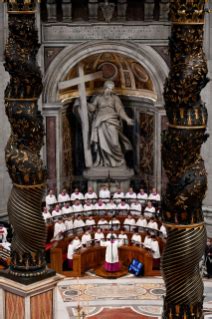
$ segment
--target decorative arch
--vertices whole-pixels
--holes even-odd
[[[133,43],[127,42],[118,43],[114,41],[96,41],[92,42],[88,42],[75,46],[71,45],[67,47],[59,53],[52,63],[46,75],[44,80],[43,101],[45,104],[58,103],[59,99],[58,83],[64,80],[67,75],[74,66],[82,60],[91,55],[98,53],[110,52],[122,54],[132,58],[143,65],[149,73],[157,98],[154,104],[162,106],[163,102],[163,85],[168,73],[168,66],[159,54],[152,48],[146,45],[139,46]]]

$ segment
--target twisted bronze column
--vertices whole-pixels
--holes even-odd
[[[162,259],[162,271],[166,287],[166,295],[164,301],[163,318],[176,318],[180,319],[203,318],[203,284],[199,269],[199,263],[204,253],[206,241],[206,233],[202,210],[202,203],[207,187],[207,178],[203,160],[200,154],[202,145],[206,140],[207,111],[199,93],[207,83],[207,66],[203,48],[204,9],[205,1],[201,0],[172,0],[170,6],[170,16],[172,23],[172,30],[169,44],[170,48],[171,66],[170,73],[166,83],[164,92],[165,104],[169,125],[167,131],[163,132],[162,154],[164,166],[169,180],[165,195],[162,202],[162,217],[168,231],[167,244]]]
[[[14,230],[14,236],[12,242],[11,263],[9,269],[9,275],[18,278],[37,277],[42,276],[47,273],[44,255],[44,248],[46,235],[45,230],[45,224],[41,212],[41,204],[46,178],[46,172],[40,157],[40,151],[43,144],[44,129],[43,124],[43,119],[38,107],[37,101],[42,91],[42,76],[38,65],[36,61],[36,57],[39,47],[38,38],[35,21],[36,0],[7,0],[9,27],[9,37],[6,45],[5,54],[5,69],[10,73],[10,81],[5,91],[5,103],[6,111],[11,127],[11,134],[5,150],[6,162],[9,174],[13,182],[13,186],[8,205],[8,210],[9,218]]]

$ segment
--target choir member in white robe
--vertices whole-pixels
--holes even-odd
[[[100,228],[98,228],[94,235],[94,240],[99,243],[100,241],[105,239],[105,238],[104,234]]]
[[[67,201],[67,204],[66,202],[62,208],[62,210],[61,210],[63,215],[70,214],[74,211],[73,210],[69,203]]]
[[[147,227],[153,229],[158,230],[158,225],[154,218],[151,217],[147,225]]]
[[[125,217],[124,223],[123,221],[124,229],[128,231],[133,231],[135,227],[135,220],[129,213],[126,219]]]
[[[63,238],[63,234],[66,230],[66,227],[62,220],[63,219],[59,219],[54,225],[54,236],[53,236],[55,240],[61,240]]]
[[[156,210],[154,206],[152,204],[150,200],[149,202],[148,200],[147,205],[144,210],[144,216],[148,218],[155,216]]]
[[[106,204],[104,203],[102,199],[97,200],[99,201],[94,205],[95,210],[96,210],[98,215],[104,215],[105,213],[106,208]]]
[[[121,201],[122,200],[123,200],[125,196],[123,190],[122,192],[121,188],[117,188],[116,192],[113,194],[113,198],[116,204],[120,203]]]
[[[139,227],[145,227],[143,228],[147,227],[147,220],[146,219],[142,214],[138,219],[136,223],[136,226]]]
[[[124,201],[126,200],[121,200],[121,202],[119,203],[117,208],[121,215],[125,215],[127,212],[128,214],[128,212],[130,208],[129,204]]]
[[[106,236],[106,238],[107,240],[111,238],[112,236],[117,239],[117,235],[115,233],[111,232],[109,232]]]
[[[67,251],[67,258],[68,264],[68,268],[71,269],[73,268],[73,257],[75,250],[80,248],[81,246],[81,242],[78,236],[75,236],[74,240],[73,241],[69,243]]]
[[[125,199],[130,203],[133,199],[137,199],[135,198],[137,197],[135,192],[134,192],[132,187],[130,187],[128,191],[125,195]]]
[[[151,249],[151,245],[152,239],[149,233],[148,232],[144,239],[144,247],[148,249]]]
[[[52,212],[52,217],[56,217],[61,216],[62,212],[59,205],[56,205]]]
[[[58,196],[58,202],[61,202],[59,203],[70,201],[70,197],[65,188],[64,188],[60,194]]]
[[[98,227],[100,227],[100,228],[105,230],[109,228],[109,224],[107,220],[103,217],[97,222]]]
[[[134,199],[136,200],[133,200],[130,206],[130,211],[132,215],[137,215],[137,216],[141,215],[142,209],[142,207],[139,201],[137,200],[139,199]]]
[[[144,204],[148,198],[148,194],[144,191],[145,190],[141,188],[138,194],[137,195],[137,199],[141,202],[139,203]]]
[[[167,239],[167,231],[166,227],[162,224],[159,230],[161,233],[162,231],[162,233],[165,239],[166,237]]]
[[[57,200],[55,195],[54,194],[53,190],[51,189],[50,189],[48,194],[45,199],[46,205],[49,210],[50,208],[50,206],[55,204],[56,202],[57,204]]]
[[[70,231],[73,230],[74,227],[73,218],[72,216],[69,216],[67,220],[64,222],[66,227],[66,231]]]
[[[122,245],[122,241],[120,241],[116,239],[112,236],[110,240],[108,241],[101,241],[101,246],[107,247],[106,248],[104,268],[104,269],[109,272],[115,272],[120,271],[121,267],[119,260],[118,248]]]
[[[81,240],[82,245],[89,246],[90,246],[92,242],[92,238],[90,233],[88,232],[90,231],[87,231],[82,235]]]
[[[153,260],[153,269],[159,269],[160,267],[160,250],[158,241],[157,241],[155,236],[152,236],[152,240],[150,248],[152,252]]]
[[[148,200],[156,201],[160,201],[160,194],[158,193],[157,192],[156,188],[153,188],[151,192],[148,197]]]
[[[44,219],[45,222],[47,222],[47,220],[52,218],[52,216],[50,212],[48,211],[47,207],[43,207],[43,210],[42,215]]]
[[[113,217],[109,222],[109,227],[114,230],[119,230],[120,228],[120,221],[115,217]]]
[[[127,234],[123,231],[125,230],[121,230],[119,236],[118,234],[118,239],[122,240],[122,241],[124,245],[128,245],[129,242]]]
[[[75,200],[73,205],[72,206],[73,213],[80,213],[84,211],[83,208],[83,206],[79,200]]]
[[[131,238],[131,241],[133,245],[141,245],[142,243],[142,238],[140,234],[139,234],[137,230],[135,230]]]
[[[106,205],[106,208],[108,215],[113,215],[117,209],[117,206],[114,202],[112,198]]]
[[[6,226],[5,228],[3,224],[1,225],[0,226],[0,242],[3,243],[7,242],[7,234],[8,234]]]
[[[75,217],[74,224],[74,230],[75,228],[77,232],[81,232],[83,231],[83,227],[85,227],[85,224],[81,216],[79,214],[79,217],[78,215],[76,219]]]
[[[87,200],[89,199],[90,200],[94,200],[92,201],[97,200],[97,196],[96,192],[94,192],[93,188],[90,186],[89,185],[87,192],[86,192],[84,197],[86,201]]]
[[[84,211],[86,214],[87,215],[91,215],[95,209],[93,204],[92,203],[90,199],[87,199],[85,202],[85,203],[83,207]]]
[[[104,186],[100,188],[99,194],[99,198],[103,200],[103,202],[108,202],[110,200],[111,196],[110,191],[106,185],[104,185]]]
[[[70,197],[71,201],[80,200],[80,201],[84,199],[84,195],[80,192],[78,188],[75,188],[74,192],[71,194],[71,199]]]
[[[86,227],[92,228],[96,226],[96,223],[94,218],[92,217],[94,216],[90,216],[88,217],[90,218],[86,219],[85,224]]]

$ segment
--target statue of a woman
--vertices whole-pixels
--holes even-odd
[[[128,117],[125,111],[122,103],[119,97],[112,93],[114,86],[114,82],[110,81],[106,81],[104,84],[104,93],[96,96],[92,103],[88,103],[88,110],[94,114],[93,119],[91,125],[91,132],[90,143],[93,148],[94,152],[95,159],[94,166],[105,167],[118,167],[124,165],[125,163],[124,153],[127,151],[132,150],[132,146],[130,142],[127,137],[123,134],[122,129],[122,125],[121,121],[124,120],[129,125],[133,125],[134,121]]]

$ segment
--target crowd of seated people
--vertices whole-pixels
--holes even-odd
[[[99,228],[104,231],[108,231],[110,230],[114,231],[118,231],[123,228],[125,231],[132,232],[136,229],[140,232],[149,231],[153,235],[159,235],[166,239],[167,235],[165,226],[154,217],[147,218],[142,215],[138,217],[134,216],[129,213],[126,217],[112,216],[100,216],[96,217],[91,215],[87,216],[77,215],[76,216],[70,215],[66,218],[62,217],[56,220],[54,224],[53,240],[59,240],[70,235],[75,234],[80,234],[85,231],[94,231]]]
[[[140,247],[144,248],[152,253],[153,261],[153,267],[159,269],[161,252],[158,241],[156,238],[156,236],[147,232],[143,241],[141,235],[139,234],[138,229],[135,229],[130,240],[127,233],[123,228],[118,234],[111,230],[106,235],[101,228],[97,228],[95,232],[87,230],[81,236],[77,235],[68,243],[67,252],[68,268],[71,269],[73,265],[73,256],[76,251],[82,247],[88,247],[92,245],[100,245],[104,241],[111,240],[111,238],[120,242],[121,245],[131,245],[135,246],[136,245]]]
[[[45,205],[43,208],[43,216],[45,221],[48,221],[52,219],[56,219],[62,216],[67,216],[70,214],[74,215],[78,214],[89,215],[95,214],[100,215],[105,215],[106,211],[110,216],[118,212],[125,215],[129,212],[133,215],[138,217],[142,214],[148,218],[156,216],[159,212],[160,195],[157,192],[155,188],[153,188],[149,195],[142,189],[136,194],[131,186],[126,194],[119,188],[112,194],[105,184],[100,190],[98,196],[91,186],[84,195],[78,188],[75,188],[74,192],[69,195],[64,188],[58,196],[58,200],[51,189],[45,199]]]

